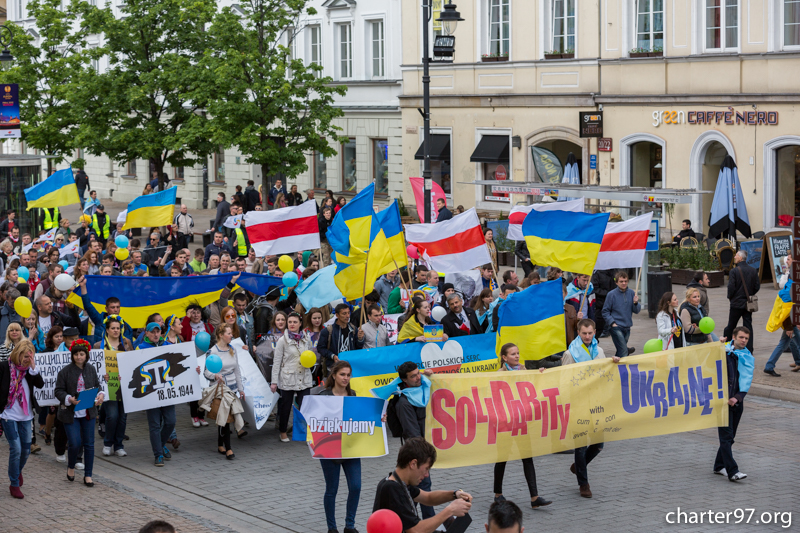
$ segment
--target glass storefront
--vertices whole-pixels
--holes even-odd
[[[797,193],[800,189],[800,145],[791,145],[776,149],[776,169],[775,167],[777,185],[776,206],[776,220],[772,222],[774,226],[790,226],[792,216],[800,216],[800,204]]]
[[[342,163],[342,191],[355,193],[357,184],[356,167],[356,139],[351,139],[341,145],[340,155]]]
[[[0,215],[0,220],[6,218],[8,210],[13,209],[16,214],[16,221],[21,233],[29,233],[34,234],[39,210],[26,211],[27,205],[24,193],[24,189],[28,188],[41,181],[41,165],[35,166],[0,166],[0,204],[2,208]],[[1,158],[0,164],[4,164]],[[38,162],[39,158],[34,158]]]
[[[327,163],[325,155],[320,152],[314,152],[313,157],[314,187],[317,190],[323,191],[328,188],[327,179]]]
[[[379,194],[388,194],[388,141],[385,139],[373,139],[373,178],[375,182],[375,192]]]

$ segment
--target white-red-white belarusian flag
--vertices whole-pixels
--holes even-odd
[[[651,224],[652,213],[648,213],[622,222],[608,223],[604,235],[594,270],[601,270],[621,268],[637,268],[642,266]]]
[[[258,257],[296,252],[320,248],[319,227],[317,217],[316,203],[312,201],[307,201],[298,206],[282,208],[269,211],[250,211],[244,215],[246,230],[250,242]]]
[[[405,235],[408,242],[418,248],[431,267],[437,271],[445,273],[461,272],[492,262],[475,209],[471,208],[463,213],[455,216],[449,220],[433,224],[415,224],[405,225]]]
[[[524,237],[522,233],[522,224],[526,216],[531,210],[542,211],[555,210],[575,212],[584,212],[585,198],[579,198],[562,202],[541,203],[524,206],[514,206],[509,214],[509,224],[507,234],[509,240],[525,241]]]

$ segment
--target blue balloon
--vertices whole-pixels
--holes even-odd
[[[194,341],[196,346],[200,352],[205,352],[209,349],[211,341],[211,337],[207,332],[203,331],[203,332],[198,333],[195,337]]]
[[[65,272],[69,266],[69,264],[66,260],[62,260],[57,263],[61,266]]]
[[[18,272],[18,277],[23,279],[27,282],[29,279],[30,273],[27,267],[23,266],[19,266],[17,270]]]
[[[298,277],[296,273],[292,272],[289,272],[284,274],[282,278],[283,284],[287,287],[294,287],[298,282]]]
[[[129,240],[126,236],[122,235],[118,235],[115,239],[115,243],[117,247],[122,248],[127,248],[129,244]]]
[[[219,356],[213,354],[206,357],[206,368],[209,372],[213,374],[217,374],[222,368],[223,364]]]

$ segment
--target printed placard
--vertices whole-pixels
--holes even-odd
[[[66,366],[71,363],[71,353],[67,351],[56,352],[36,353],[35,358],[36,366],[44,380],[44,388],[35,388],[33,392],[38,404],[42,406],[57,406],[59,402],[54,393],[58,373]],[[107,372],[105,354],[104,350],[90,350],[89,361],[95,368],[100,381],[100,389],[104,396],[104,401],[109,400],[109,392],[107,384],[104,378]]]
[[[197,370],[198,366],[195,345],[191,341],[174,345],[168,345],[125,353],[125,357],[118,357],[118,362],[120,389],[127,413],[200,400],[202,391]]]

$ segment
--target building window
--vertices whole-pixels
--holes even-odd
[[[321,26],[311,26],[309,29],[309,33],[310,63],[322,66],[322,49]],[[316,73],[318,78],[321,74],[321,70]]]
[[[800,145],[790,145],[777,149],[775,158],[776,162],[775,170],[777,181],[776,207],[775,214],[776,220],[773,221],[773,226],[790,226],[793,216],[800,216],[800,205],[796,191],[800,191]]]
[[[357,184],[356,171],[356,139],[350,139],[346,142],[341,144],[340,156],[342,164],[342,191],[355,193]]]
[[[783,16],[784,34],[784,46],[791,47],[800,46],[800,0],[784,0],[784,12]]]
[[[372,78],[381,78],[385,77],[385,46],[384,23],[383,21],[375,21],[371,23],[372,59]]]
[[[659,188],[663,187],[662,163],[663,151],[661,145],[651,142],[637,142],[630,146],[630,185],[634,187]]]
[[[127,163],[127,170],[126,168],[127,175],[132,176],[137,176],[137,167],[136,160],[132,160]]]
[[[214,181],[221,182],[225,182],[225,157],[224,150],[220,148],[214,155]]]
[[[20,20],[25,18],[25,0],[17,0],[17,16]]]
[[[313,155],[314,188],[318,190],[325,190],[328,188],[327,181],[327,163],[325,155],[320,152],[314,152]]]
[[[184,167],[180,166],[182,167],[176,167],[174,168],[173,177],[174,180],[184,181],[185,177],[184,171]]]
[[[484,179],[491,180],[504,181],[508,179],[508,163],[483,163],[483,171]],[[493,185],[486,185],[484,188],[484,200],[510,203],[510,198],[508,193],[503,193],[493,192]]]
[[[499,57],[500,56],[509,56],[510,40],[510,0],[489,0],[489,43],[488,54]]]
[[[352,31],[352,25],[348,23],[339,25],[339,79],[345,79],[353,77],[353,54]]]
[[[706,49],[714,50],[735,49],[738,47],[738,0],[706,0],[705,20],[706,34]]]
[[[99,65],[99,59],[94,57],[93,56],[90,60],[90,64],[91,68],[96,72],[94,73],[98,73],[100,72]],[[93,46],[91,48],[96,50],[97,46]]]
[[[385,139],[373,139],[373,179],[375,183],[375,192],[381,194],[388,194],[388,141]]]
[[[552,46],[552,50],[558,53],[574,53],[575,47],[575,21],[576,17],[575,10],[575,0],[553,0]]]
[[[663,41],[664,37],[663,28],[663,19],[664,11],[663,4],[664,0],[638,0],[637,18],[636,27],[636,38],[637,48],[653,51],[663,50]]]

